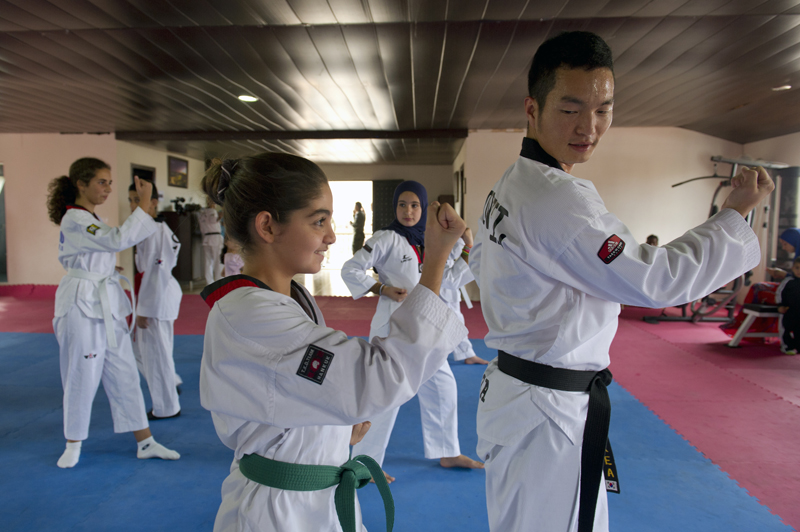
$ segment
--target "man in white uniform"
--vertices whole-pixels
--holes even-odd
[[[224,241],[221,231],[221,225],[219,221],[219,215],[217,211],[213,206],[213,202],[209,199],[207,202],[207,208],[200,210],[197,215],[201,233],[203,236],[202,240],[204,255],[204,274],[206,283],[210,285],[216,280],[220,279],[223,266],[221,259],[221,254]]]
[[[174,338],[174,320],[178,317],[182,293],[179,283],[171,274],[177,262],[181,244],[168,225],[156,216],[158,207],[157,190],[153,184],[154,196],[148,205],[140,205],[140,199],[133,185],[129,190],[129,202],[132,213],[139,206],[157,222],[158,230],[136,246],[135,262],[141,278],[137,286],[137,312],[133,346],[139,368],[147,381],[152,400],[152,409],[148,414],[149,421],[180,416],[180,404],[176,387],[181,383],[176,376],[173,356]]]
[[[486,344],[500,354],[487,368],[481,387],[477,421],[479,457],[485,459],[488,515],[491,531],[606,531],[608,527],[606,485],[601,478],[611,410],[606,388],[611,381],[608,349],[616,331],[620,304],[660,308],[685,303],[703,297],[758,264],[761,252],[755,235],[743,217],[775,188],[765,170],[745,170],[733,180],[734,189],[717,215],[661,248],[638,244],[623,223],[607,211],[592,182],[570,176],[574,164],[587,161],[610,124],[615,91],[611,50],[596,34],[573,31],[548,40],[536,52],[529,75],[529,97],[524,98],[528,129],[520,157],[507,171],[488,196],[469,264],[481,289],[482,311],[489,327]]]

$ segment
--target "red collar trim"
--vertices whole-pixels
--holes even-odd
[[[209,285],[201,292],[201,296],[210,308],[218,301],[226,295],[235,290],[241,287],[257,287],[270,290],[269,287],[260,281],[251,277],[243,275],[236,275],[227,277]]]
[[[67,205],[66,209],[68,210],[75,209],[79,210],[83,210],[92,214],[95,218],[99,220],[99,217],[94,213],[93,213],[87,209],[85,207],[73,204],[69,204],[71,205]]]

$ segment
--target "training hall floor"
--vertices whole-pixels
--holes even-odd
[[[659,311],[628,308],[623,311],[611,355],[615,383],[609,388],[613,406],[610,434],[623,493],[609,496],[611,531],[786,531],[800,528],[800,357],[786,357],[774,346],[748,345],[736,350],[724,346],[726,338],[714,324],[669,323],[647,324],[640,317]],[[67,471],[55,466],[64,447],[58,350],[51,326],[54,287],[0,287],[0,468],[0,529],[7,531],[211,530],[220,498],[220,486],[229,469],[233,453],[217,440],[209,414],[199,405],[198,377],[207,308],[198,295],[185,295],[176,328],[175,361],[183,380],[181,417],[151,423],[156,439],[183,454],[180,461],[136,460],[133,436],[113,434],[107,398],[101,388],[94,405],[90,437],[84,444],[79,465]],[[385,469],[399,479],[392,485],[397,511],[395,531],[487,531],[483,471],[445,470],[423,457],[417,399],[402,407],[387,454]],[[318,297],[328,324],[355,336],[367,336],[376,298]],[[475,458],[475,412],[482,367],[451,363],[459,386],[459,429],[462,451]],[[384,530],[383,507],[373,484],[359,491],[367,528],[373,532]],[[464,312],[475,352],[487,359],[494,357],[481,340],[487,329],[477,306]],[[143,381],[145,400],[149,409],[149,394]]]

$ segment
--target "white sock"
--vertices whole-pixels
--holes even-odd
[[[138,446],[137,457],[140,459],[159,458],[167,460],[176,460],[180,458],[180,454],[175,451],[168,449],[155,441],[152,436],[144,440],[138,442]]]
[[[78,441],[76,442],[67,442],[65,451],[59,459],[56,465],[61,468],[72,468],[77,464],[79,460],[82,442]]]

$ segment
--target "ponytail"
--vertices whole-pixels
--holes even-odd
[[[111,169],[107,163],[95,158],[81,158],[73,163],[70,167],[68,176],[62,176],[51,181],[48,187],[47,207],[50,220],[59,225],[66,212],[67,206],[73,204],[77,201],[79,193],[77,186],[79,181],[87,185],[100,169]]]
[[[263,153],[240,159],[213,159],[203,179],[202,186],[205,192],[214,203],[223,206],[223,218],[227,236],[238,243],[245,254],[252,243],[251,228],[252,222],[259,212],[268,211],[277,223],[286,224],[292,212],[307,207],[312,200],[320,196],[322,186],[327,183],[327,178],[321,169],[314,163],[298,156],[279,153]]]
[[[49,218],[56,224],[60,224],[69,204],[73,204],[77,198],[77,189],[72,183],[69,177],[65,175],[51,181],[48,187],[48,194],[47,203]]]

